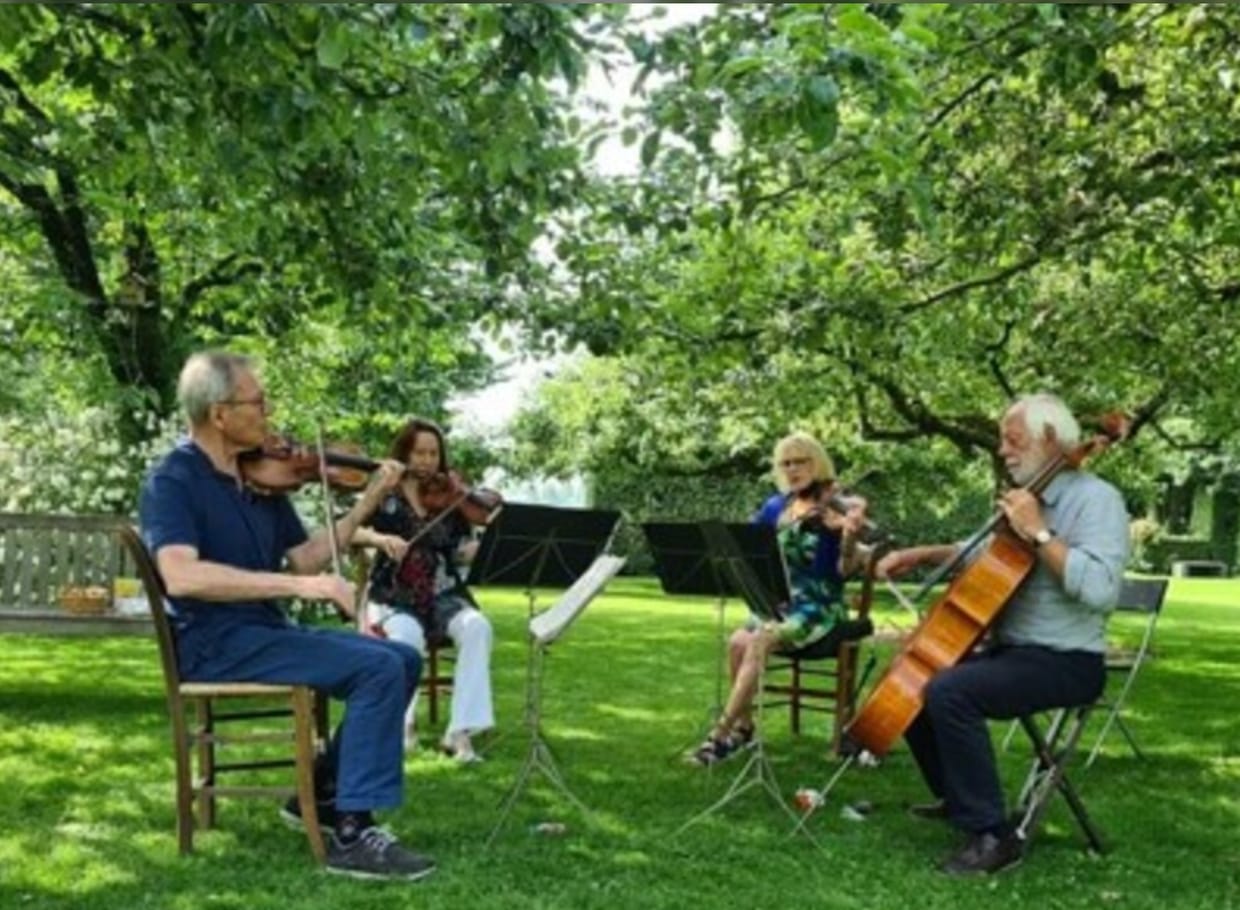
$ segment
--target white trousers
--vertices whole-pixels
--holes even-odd
[[[493,639],[492,627],[488,618],[477,609],[468,607],[459,611],[450,621],[446,630],[457,651],[455,665],[448,735],[458,732],[474,733],[492,728],[494,724],[490,663]],[[370,619],[379,623],[389,638],[411,645],[425,657],[426,645],[423,627],[412,615],[372,602],[368,607]],[[416,710],[416,698],[411,701],[406,719],[406,727],[413,729]]]

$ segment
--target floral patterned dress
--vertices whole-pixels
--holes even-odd
[[[838,532],[821,527],[821,522],[784,521],[782,516],[793,494],[776,494],[765,502],[753,519],[754,523],[767,524],[775,528],[778,542],[788,571],[791,599],[778,630],[786,648],[799,649],[811,645],[826,636],[846,615],[843,599],[843,579],[839,574],[840,536]]]

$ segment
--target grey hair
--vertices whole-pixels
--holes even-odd
[[[233,394],[236,387],[239,374],[252,369],[251,360],[246,356],[222,352],[201,352],[193,355],[187,360],[179,376],[177,388],[178,401],[191,425],[199,425],[207,419],[211,406],[228,400]]]
[[[1055,441],[1065,449],[1075,448],[1079,444],[1081,433],[1080,426],[1076,418],[1062,399],[1053,394],[1041,392],[1020,397],[1013,406],[1012,410],[1019,410],[1023,416],[1026,427],[1036,439],[1045,440],[1047,428],[1053,431]]]

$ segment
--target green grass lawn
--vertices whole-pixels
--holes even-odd
[[[998,900],[1008,907],[1240,907],[1240,582],[1176,579],[1156,639],[1157,659],[1145,668],[1130,703],[1130,723],[1150,758],[1139,762],[1116,734],[1091,770],[1074,770],[1083,798],[1113,848],[1105,858],[1089,856],[1066,808],[1057,803],[1024,865],[993,879],[954,881],[936,874],[933,863],[957,845],[957,835],[942,824],[913,820],[902,810],[925,795],[907,752],[897,750],[880,768],[849,771],[811,826],[822,849],[790,836],[786,815],[758,789],[681,835],[675,829],[722,794],[738,766],[730,762],[710,773],[672,759],[699,736],[715,691],[715,606],[709,601],[664,599],[650,580],[617,580],[552,650],[546,673],[545,729],[571,788],[594,812],[584,819],[539,781],[518,803],[513,819],[488,852],[482,848],[526,752],[521,717],[525,681],[524,598],[517,592],[486,590],[481,597],[496,626],[495,680],[501,731],[482,765],[460,767],[425,750],[407,759],[407,804],[384,821],[441,863],[439,872],[421,884],[367,883],[329,877],[314,868],[304,837],[283,827],[273,806],[254,800],[222,802],[218,829],[197,835],[194,855],[180,858],[175,845],[171,752],[153,641],[0,638],[0,908],[187,908],[538,907],[954,907]],[[769,749],[783,792],[824,783],[833,766],[825,759],[826,719],[816,716],[803,736],[791,737],[785,711],[767,717]],[[1026,763],[1023,741],[1001,756],[1008,785],[1018,786]],[[862,823],[841,817],[842,804],[863,799],[875,805]],[[561,838],[530,834],[531,824],[550,819],[568,825]],[[740,622],[741,608],[731,606],[728,625]]]

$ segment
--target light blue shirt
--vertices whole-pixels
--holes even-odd
[[[1129,554],[1129,518],[1121,495],[1115,487],[1092,474],[1069,470],[1056,476],[1041,495],[1044,522],[1069,549],[1062,582],[1040,560],[998,618],[994,632],[999,643],[1018,645],[1038,645],[1058,650],[1105,652],[1105,626],[1107,615],[1117,603]]]

